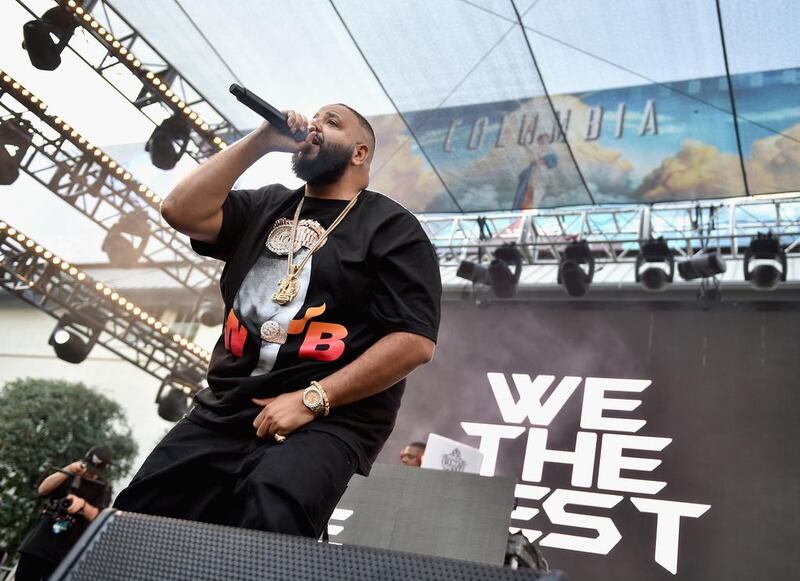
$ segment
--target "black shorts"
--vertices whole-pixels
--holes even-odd
[[[114,507],[123,510],[212,523],[319,538],[357,466],[357,456],[349,446],[335,436],[305,427],[289,435],[283,444],[249,435],[232,434],[213,429],[184,417],[153,450],[129,485],[116,499]]]

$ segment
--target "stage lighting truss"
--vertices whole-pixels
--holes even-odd
[[[460,289],[464,285],[455,274],[462,261],[480,263],[480,257],[488,255],[505,243],[514,242],[526,258],[519,286],[523,288],[555,287],[561,252],[574,240],[586,240],[598,267],[592,286],[600,284],[615,288],[622,284],[636,285],[635,270],[643,244],[652,239],[663,239],[677,263],[707,252],[716,252],[731,264],[722,284],[746,287],[739,274],[746,250],[757,232],[772,231],[788,261],[800,260],[800,194],[793,193],[725,199],[624,206],[598,206],[499,212],[487,214],[417,215],[420,223],[436,249],[445,288]],[[705,216],[705,223],[714,223],[714,229],[701,228],[697,216]],[[800,283],[797,276],[791,274],[800,270],[788,268],[789,282]]]
[[[142,249],[142,259],[163,271],[193,294],[200,294],[202,289],[217,282],[222,265],[199,256],[191,249],[190,244],[162,220],[159,210],[162,199],[148,187],[134,179],[130,173],[105,152],[91,143],[61,118],[48,114],[46,104],[8,74],[0,70],[0,114],[4,124],[30,139],[31,146],[24,159],[19,160],[21,169],[109,233],[122,216],[144,215],[150,234],[146,248]],[[22,108],[33,114],[44,123],[33,123],[22,116],[26,113]],[[16,108],[6,99],[7,95],[12,97],[22,106]]]
[[[60,319],[66,314],[80,320],[92,320],[97,327],[96,342],[163,381],[177,368],[187,369],[202,377],[210,360],[210,353],[196,344],[189,338],[175,332],[165,323],[104,283],[94,280],[85,273],[5,222],[0,222],[0,286],[12,294],[56,318]]]
[[[242,133],[221,113],[151,45],[132,26],[111,4],[103,0],[86,2],[55,0],[58,4],[74,15],[76,22],[101,44],[105,50],[100,54],[90,46],[73,43],[70,48],[126,99],[157,125],[165,118],[174,115],[182,116],[191,128],[191,145],[186,152],[200,163],[242,137]],[[132,84],[130,76],[138,80]]]

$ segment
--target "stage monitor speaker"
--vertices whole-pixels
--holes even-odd
[[[54,573],[50,580],[123,581],[148,580],[299,580],[398,580],[508,580],[541,579],[532,570],[524,571],[465,561],[386,550],[344,545],[333,545],[306,538],[125,512],[108,509],[97,518]]]
[[[353,476],[333,515],[329,529],[333,542],[464,560],[499,566],[504,563],[511,513],[515,506],[516,479],[496,476],[489,478],[474,474],[442,470],[414,469],[401,465],[374,464],[369,477]],[[433,459],[430,446],[425,456],[429,460]]]

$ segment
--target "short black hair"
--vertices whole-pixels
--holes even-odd
[[[337,103],[337,105],[344,107],[353,113],[359,122],[361,126],[368,134],[371,137],[373,150],[374,150],[376,141],[375,133],[373,128],[367,119],[357,111],[351,107],[343,103]]]
[[[413,442],[409,444],[407,446],[419,448],[423,450],[427,449],[426,448],[426,444],[422,442],[416,441],[418,442]]]

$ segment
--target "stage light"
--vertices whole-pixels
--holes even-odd
[[[94,345],[94,340],[87,340],[82,337],[74,330],[65,328],[75,323],[70,315],[65,315],[60,318],[48,341],[53,348],[58,358],[64,361],[76,364],[83,362],[86,358]]]
[[[557,278],[558,284],[562,285],[569,296],[578,297],[585,295],[593,279],[595,268],[595,261],[588,244],[585,240],[578,240],[568,245],[561,257]]]
[[[159,392],[159,396],[157,400],[158,407],[157,408],[159,416],[166,421],[175,422],[181,419],[187,412],[190,404],[190,400],[185,392],[179,388],[171,387],[165,394],[163,389]]]
[[[456,272],[456,276],[476,284],[481,284],[488,285],[489,283],[488,268],[480,263],[470,261],[462,260]]]
[[[150,236],[150,232],[145,213],[138,212],[125,216],[112,226],[103,242],[102,249],[108,256],[111,265],[128,268],[135,266],[143,253]]]
[[[488,268],[488,275],[489,283],[495,296],[499,298],[512,298],[516,292],[521,273],[523,259],[522,255],[513,242],[500,247],[495,251],[493,259]],[[514,272],[512,273],[509,265],[514,265]]]
[[[182,117],[174,116],[163,121],[154,131],[146,144],[145,150],[150,153],[152,164],[161,169],[168,170],[173,169],[181,157],[186,152],[190,139],[190,129]]]
[[[77,24],[71,13],[59,6],[47,10],[41,18],[27,22],[23,26],[23,48],[27,51],[31,63],[36,69],[53,71],[61,64],[61,55],[73,34]],[[57,37],[57,41],[52,38]]]
[[[703,252],[697,254],[689,259],[679,262],[677,266],[680,276],[685,280],[693,280],[701,278],[710,278],[725,272],[726,270],[726,265],[722,256],[716,252],[711,252],[707,253]]]
[[[0,123],[0,185],[11,185],[18,179],[21,163],[31,145],[31,138],[27,131],[29,126],[26,120],[20,119],[16,121],[11,120]]]
[[[222,301],[218,287],[212,286],[204,291],[199,301],[198,308],[198,320],[205,326],[213,327],[221,325],[224,320],[224,305]]]
[[[498,248],[494,253],[493,258],[488,267],[478,262],[462,261],[457,270],[456,275],[475,284],[487,285],[491,287],[493,294],[498,298],[512,298],[515,294],[521,273],[523,257],[514,243],[508,243]],[[514,265],[514,272],[512,273],[509,265]]]
[[[774,290],[781,281],[786,281],[787,275],[787,260],[785,252],[781,249],[779,240],[772,236],[771,231],[766,234],[758,233],[756,237],[752,239],[749,246],[744,255],[744,277],[755,290],[764,291]],[[756,261],[755,266],[751,266],[752,261]]]
[[[160,387],[156,397],[156,402],[158,406],[158,413],[161,418],[173,422],[180,420],[189,409],[190,401],[189,393],[197,392],[203,379],[202,374],[195,369],[182,367],[169,374],[164,380]]]
[[[675,266],[674,258],[671,251],[662,237],[641,244],[640,252],[636,259],[635,280],[640,283],[645,290],[652,291],[664,291],[668,284],[673,282]]]

